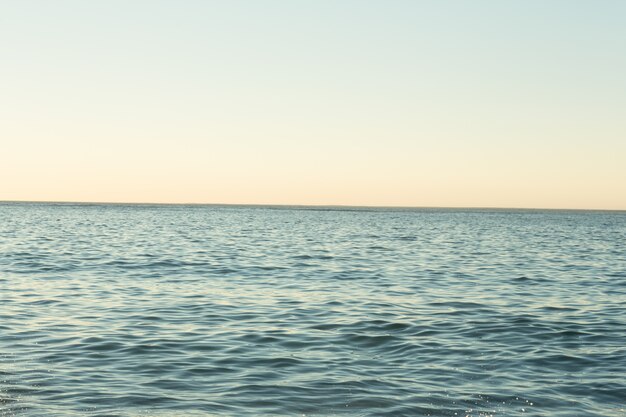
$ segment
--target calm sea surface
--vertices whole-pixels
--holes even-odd
[[[84,205],[0,203],[0,416],[478,416],[626,416],[626,212],[455,210],[322,209],[259,207]]]

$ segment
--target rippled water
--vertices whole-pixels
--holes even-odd
[[[553,211],[329,209],[257,207],[0,204],[0,416],[249,416],[626,416],[626,213]]]

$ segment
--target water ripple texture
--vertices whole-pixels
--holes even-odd
[[[626,212],[418,209],[337,209],[333,208],[2,203],[0,207],[0,416],[452,416],[625,417],[626,410]]]

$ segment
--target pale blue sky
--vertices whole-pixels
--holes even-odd
[[[603,208],[626,209],[626,4],[622,1],[218,1],[59,1],[0,0],[0,176],[0,200],[138,201],[169,202]]]

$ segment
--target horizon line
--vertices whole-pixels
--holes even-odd
[[[259,207],[320,208],[353,209],[421,209],[426,210],[430,209],[473,210],[494,210],[561,211],[590,211],[613,212],[626,212],[626,209],[586,208],[557,208],[535,207],[507,207],[485,206],[413,206],[391,205],[360,205],[338,204],[292,204],[234,203],[202,203],[192,202],[188,203],[176,202],[132,202],[110,201],[81,201],[59,200],[0,200],[0,204],[48,204],[69,205],[73,204],[80,205],[126,205],[149,206],[200,206],[243,207]]]

